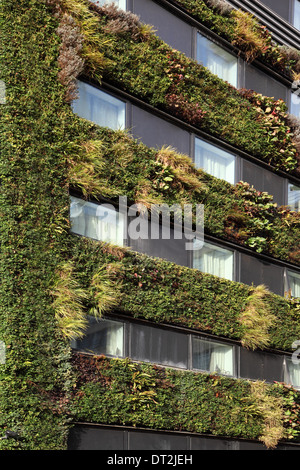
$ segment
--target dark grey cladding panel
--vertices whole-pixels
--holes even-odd
[[[262,71],[251,65],[245,63],[245,88],[251,90],[251,89],[257,92],[269,97],[273,97],[277,100],[282,98],[287,104],[288,96],[288,90],[286,86]]]
[[[240,377],[248,379],[259,380],[265,380],[270,383],[274,381],[284,381],[284,366],[283,362],[284,358],[283,356],[261,351],[254,351],[248,350],[244,348],[240,348]]]
[[[214,438],[191,437],[191,450],[238,450],[239,445],[237,441],[232,441],[215,438]]]
[[[160,433],[142,432],[130,432],[129,430],[128,437],[128,446],[129,450],[183,450],[188,450],[189,446],[188,437],[184,436],[180,436],[169,434]],[[153,464],[157,463],[158,459],[153,459]]]
[[[154,26],[157,35],[164,41],[172,47],[182,52],[190,58],[192,55],[192,27],[167,10],[151,0],[133,0],[133,12],[139,16],[142,22]]]
[[[138,107],[133,105],[132,108],[132,117],[131,132],[134,138],[138,139],[149,147],[160,148],[163,146],[170,146],[178,151],[179,153],[190,154],[190,133],[171,123]]]
[[[260,0],[261,4],[262,3],[271,9],[279,15],[285,19],[289,21],[290,17],[290,12],[293,4],[293,0]]]
[[[276,294],[280,295],[284,295],[284,280],[284,268],[280,266],[274,264],[268,263],[252,256],[241,253],[240,256],[241,260],[240,275],[240,281],[248,285],[252,285],[257,286],[263,284],[271,291]]]
[[[285,205],[286,203],[285,197],[286,181],[282,178],[274,173],[255,164],[246,160],[243,160],[242,165],[242,175],[241,180],[247,182],[251,185],[258,191],[263,191],[268,193],[273,196],[273,202],[279,205]]]
[[[99,428],[95,426],[76,426],[70,429],[68,440],[68,450],[125,450],[125,431],[121,430],[114,430],[103,428]]]

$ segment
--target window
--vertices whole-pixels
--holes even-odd
[[[124,357],[124,323],[120,321],[115,321],[104,319],[97,319],[94,317],[89,317],[89,325],[84,337],[80,339],[72,341],[71,346],[75,349],[86,352],[90,352],[96,354],[103,354],[109,356]]]
[[[235,182],[235,163],[236,159],[235,156],[212,145],[198,138],[195,138],[195,164],[197,168],[202,168],[206,172],[218,178],[225,180],[233,185]]]
[[[233,281],[233,265],[234,255],[233,251],[216,246],[205,242],[203,247],[199,249],[196,249],[196,245],[193,254],[193,268],[209,274],[215,275],[219,277],[228,279]],[[198,242],[195,240],[195,244]]]
[[[297,91],[293,93],[291,93],[291,114],[295,115],[296,117],[300,118],[300,95],[296,93],[300,90],[299,89],[294,91]]]
[[[287,277],[288,289],[293,297],[298,298],[300,298],[300,274],[291,271],[287,271]]]
[[[284,381],[288,384],[289,384],[295,387],[300,388],[300,364],[298,361],[294,361],[297,363],[294,363],[291,357],[287,357],[285,358],[286,362],[286,368]]]
[[[300,30],[300,2],[299,0],[295,0],[294,9],[294,19],[293,23],[296,29]]]
[[[124,245],[124,234],[125,230],[124,215],[118,212],[113,206],[106,204],[101,205],[93,203],[71,196],[70,216],[71,224],[71,231],[76,234],[117,245],[122,246]]]
[[[130,324],[130,356],[132,359],[186,369],[188,366],[188,337],[186,334],[139,324]]]
[[[126,10],[126,0],[90,0],[91,2],[99,5],[102,6],[106,4],[114,3],[120,8],[124,10]]]
[[[300,187],[295,185],[291,183],[289,183],[288,186],[288,204],[293,211],[300,211]]]
[[[93,122],[99,126],[108,127],[116,130],[125,128],[125,115],[126,103],[101,90],[81,81],[78,81],[78,87],[79,97],[73,103],[72,107],[74,112],[81,117]]]
[[[237,87],[237,58],[223,49],[219,46],[198,33],[197,36],[197,61],[202,64],[209,69],[212,73],[216,75],[223,80],[228,82],[235,87]]]
[[[212,373],[214,372],[220,374],[234,376],[233,346],[227,345],[212,341],[193,337],[192,340],[192,365],[193,369],[198,369]]]

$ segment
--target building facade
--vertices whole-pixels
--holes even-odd
[[[45,29],[53,27],[51,48],[59,36],[59,92],[66,101],[57,103],[51,118],[43,128],[52,165],[59,154],[59,163],[46,174],[52,178],[45,191],[53,201],[49,217],[67,209],[69,230],[59,228],[64,215],[45,243],[50,253],[30,271],[43,274],[52,269],[58,279],[50,290],[56,321],[61,328],[66,351],[50,355],[55,372],[64,357],[58,390],[40,384],[30,368],[31,360],[23,361],[19,376],[26,376],[26,388],[35,384],[33,397],[48,396],[43,409],[53,411],[61,427],[62,415],[68,424],[63,433],[67,450],[138,450],[161,451],[300,449],[300,364],[299,360],[300,236],[300,1],[271,0],[120,0],[114,4],[92,0],[48,0],[43,2]],[[9,340],[12,331],[25,333],[3,316],[3,338],[8,365],[17,340]],[[20,178],[36,171],[35,188],[39,188],[39,173],[47,154],[43,146],[38,146],[40,163],[20,172]],[[5,157],[13,133],[7,130],[2,159],[15,165],[14,156]],[[80,317],[82,304],[85,317],[80,335],[69,331]],[[27,422],[9,410],[10,427]],[[24,271],[23,258],[18,261],[14,280]],[[29,230],[29,252],[33,252],[34,228]],[[14,227],[25,209],[11,214]],[[51,327],[51,344],[62,345]],[[47,100],[54,88],[46,80]],[[10,304],[9,290],[5,298],[3,286],[4,307]],[[1,269],[11,266],[3,254]],[[11,112],[17,121],[22,114],[22,101],[18,113]],[[196,207],[201,217],[199,232],[197,226]],[[29,11],[24,1],[22,16]],[[30,319],[33,330],[39,321]],[[45,221],[45,234],[52,225]],[[2,8],[12,9],[7,0]],[[20,281],[17,293],[23,295]],[[17,244],[23,249],[24,237]]]

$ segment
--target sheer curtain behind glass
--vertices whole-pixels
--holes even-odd
[[[103,319],[97,319],[94,317],[89,317],[89,325],[83,339],[73,340],[71,346],[76,349],[83,351],[112,356],[124,356],[124,325],[122,322]]]
[[[198,269],[202,272],[215,275],[219,277],[228,279],[233,281],[233,252],[230,250],[224,249],[208,243],[204,243],[203,248],[199,249],[195,249],[193,252],[193,268]]]
[[[208,341],[193,337],[192,345],[193,351],[193,368],[226,375],[233,375],[233,346],[223,345],[216,342]]]
[[[299,0],[295,0],[294,13],[294,25],[299,31],[300,29],[300,2]]]
[[[235,156],[224,151],[198,138],[195,138],[195,164],[197,168],[202,168],[206,172],[220,179],[223,179],[232,184],[236,183],[235,182]]]
[[[114,3],[120,8],[124,10],[126,10],[126,0],[90,0],[91,2],[101,6],[108,4]]]
[[[74,101],[72,106],[74,113],[78,114],[79,116],[104,127],[108,127],[116,130],[125,128],[125,103],[102,91],[84,82],[78,81],[78,86],[79,98]]]
[[[295,364],[290,357],[286,357],[286,374],[284,380],[287,384],[291,384],[295,387],[300,387],[300,365],[297,360]]]
[[[219,46],[198,33],[197,36],[197,61],[202,64],[209,69],[212,73],[216,75],[223,80],[228,82],[235,87],[237,87],[237,58],[223,49]]]
[[[300,187],[293,184],[289,184],[288,187],[288,204],[292,210],[300,212]]]
[[[291,93],[291,114],[292,114],[297,117],[300,118],[300,98],[299,94],[293,93]],[[296,89],[295,91],[297,91]]]
[[[124,216],[112,207],[108,207],[108,205],[101,205],[82,200],[78,198],[71,196],[70,216],[72,232],[87,237],[121,246],[124,246]]]
[[[300,298],[300,274],[289,271],[288,272],[288,286],[291,291],[291,293],[292,297],[299,298]]]

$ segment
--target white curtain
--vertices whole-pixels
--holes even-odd
[[[291,273],[293,272],[288,271],[288,275],[289,287],[291,289],[291,293],[293,297],[300,298],[300,275],[296,273]]]
[[[72,232],[87,237],[121,246],[124,246],[124,216],[116,210],[105,205],[96,204],[71,196],[70,216]]]
[[[291,114],[295,115],[296,117],[300,118],[300,96],[295,93],[291,93]]]
[[[73,111],[81,117],[104,127],[108,127],[116,130],[125,128],[125,103],[102,91],[90,85],[80,81],[78,81],[79,98],[73,102]]]
[[[233,279],[233,253],[232,251],[221,248],[205,243],[203,248],[193,251],[193,268],[198,269],[205,273],[212,274],[219,277],[231,280]]]
[[[106,347],[105,354],[113,356],[124,356],[123,345],[123,324],[119,324],[112,322],[108,322],[106,330],[105,328],[106,340]]]
[[[203,340],[198,338],[193,338],[193,367],[201,370],[205,370],[212,373],[213,372],[226,375],[233,375],[233,347],[228,345],[224,345],[210,341]]]
[[[288,189],[288,204],[291,208],[291,209],[295,211],[299,211],[300,209],[300,187],[297,186],[292,184],[289,184]]]
[[[198,33],[197,38],[197,61],[202,64],[209,69],[212,73],[216,75],[223,80],[228,82],[235,87],[237,87],[237,58],[223,49],[219,46]]]
[[[300,387],[300,364],[294,364],[290,358],[287,358],[286,361],[287,369],[287,373],[284,380],[287,383],[292,385],[296,387]]]
[[[300,2],[299,0],[295,0],[294,17],[294,25],[299,31],[300,29]]]
[[[106,4],[114,3],[120,8],[124,10],[126,10],[126,0],[91,0],[93,3],[98,4],[101,6],[105,5]]]
[[[195,138],[195,164],[198,168],[202,168],[206,172],[213,176],[227,181],[232,184],[236,183],[235,182],[235,156],[228,153],[210,144],[205,142],[198,138]]]

